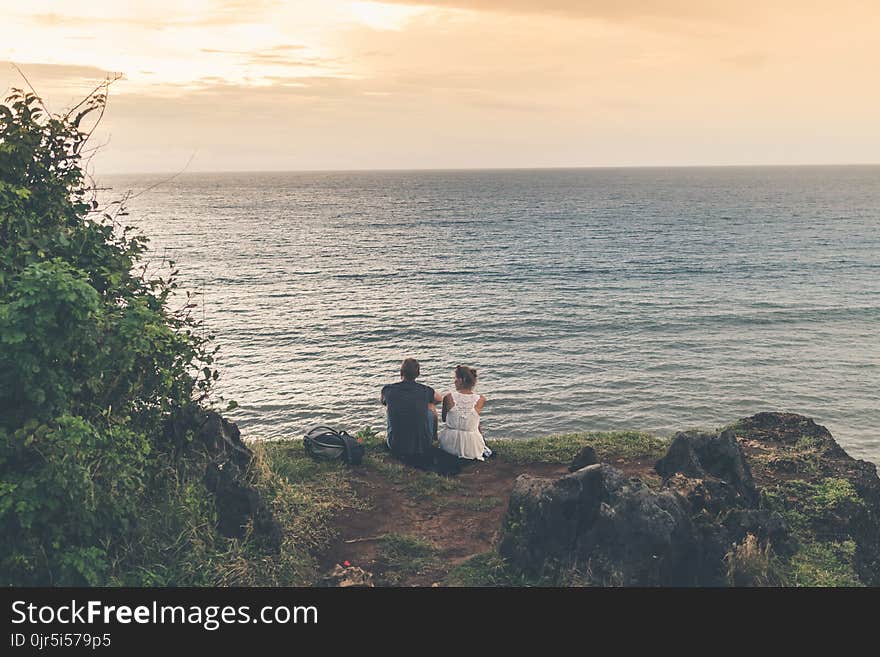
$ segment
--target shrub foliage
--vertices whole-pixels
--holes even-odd
[[[217,371],[211,368],[216,349],[191,316],[190,296],[178,307],[173,262],[152,271],[144,256],[147,240],[133,228],[120,223],[126,215],[122,201],[100,208],[82,165],[89,133],[83,126],[103,111],[106,96],[99,90],[66,115],[49,115],[37,96],[15,89],[0,108],[0,538],[0,584],[95,585],[114,581],[126,556],[123,548],[140,532],[139,519],[157,495],[169,495],[185,473],[186,445],[172,444],[165,427],[192,404],[205,404]]]

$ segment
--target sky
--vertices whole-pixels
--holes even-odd
[[[5,89],[24,86],[16,64],[54,112],[72,105],[109,74],[122,74],[111,86],[108,110],[93,139],[105,145],[92,163],[97,173],[201,171],[772,164],[880,163],[880,3],[875,0],[395,0],[382,3],[339,0],[91,0],[87,3],[53,0],[0,0],[0,83]]]

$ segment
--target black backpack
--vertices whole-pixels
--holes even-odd
[[[322,460],[341,460],[352,465],[360,465],[365,451],[363,445],[345,431],[338,431],[326,426],[318,426],[309,431],[304,437],[303,442],[306,453],[314,458]]]

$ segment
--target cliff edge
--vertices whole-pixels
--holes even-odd
[[[295,584],[405,586],[853,586],[880,584],[880,483],[875,465],[849,457],[825,428],[802,416],[783,413],[760,413],[718,430],[679,432],[667,440],[639,432],[593,432],[519,440],[492,440],[493,458],[467,465],[458,476],[448,477],[409,468],[390,457],[379,435],[364,431],[364,465],[354,467],[311,460],[298,440],[253,444],[260,461],[269,466],[287,495],[283,545],[309,549],[312,562],[301,567]]]
[[[513,487],[498,549],[510,569],[534,579],[558,585],[699,586],[744,585],[877,585],[880,581],[880,484],[875,465],[849,457],[825,428],[800,415],[762,412],[716,432],[677,432],[663,456],[653,465],[660,483],[629,475],[609,463],[578,463],[571,473],[555,479],[521,475]]]

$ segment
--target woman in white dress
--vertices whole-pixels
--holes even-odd
[[[480,431],[480,413],[486,401],[484,396],[474,392],[477,379],[477,370],[461,364],[455,368],[454,381],[455,390],[446,394],[443,399],[442,415],[446,425],[439,433],[439,445],[442,450],[460,458],[483,460],[493,453],[487,446]]]

